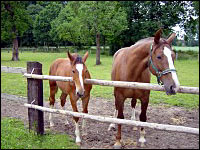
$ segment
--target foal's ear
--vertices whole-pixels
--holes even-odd
[[[88,57],[88,50],[84,55],[82,59],[83,62],[85,63]]]
[[[72,63],[74,61],[75,57],[68,52],[70,51],[67,52],[68,56],[68,57]]]
[[[158,44],[162,33],[162,29],[159,29],[155,34],[154,38],[154,42],[157,44]]]
[[[168,43],[170,44],[176,36],[176,33],[172,33],[168,39],[167,40]]]

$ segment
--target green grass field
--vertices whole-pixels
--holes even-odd
[[[45,135],[41,136],[34,133],[32,130],[30,133],[28,129],[24,127],[24,123],[21,121],[17,119],[5,118],[1,118],[1,149],[80,149],[80,147],[75,144],[75,141],[65,134],[55,134],[48,132],[45,133]]]
[[[50,64],[57,58],[67,57],[67,53],[40,53],[24,52],[19,54],[20,61],[16,62],[10,61],[13,53],[1,52],[1,65],[5,66],[18,67],[22,67],[26,68],[27,61],[37,61],[43,64],[43,74],[46,75],[48,74]],[[188,108],[195,108],[199,107],[199,95],[187,94],[183,94],[179,93],[175,95],[168,96],[164,93],[166,92],[152,91],[151,90],[150,103],[155,104],[160,103],[164,103],[176,106],[182,106]],[[178,76],[181,86],[199,87],[199,62],[195,59],[190,60],[181,60],[175,61],[175,66],[178,72],[177,71]],[[1,72],[1,92],[4,93],[12,94],[16,95],[27,96],[27,83],[25,78],[20,74],[5,73]],[[101,55],[101,60],[102,64],[98,66],[95,65],[96,59],[95,54],[90,54],[86,63],[89,70],[93,79],[97,79],[110,80],[111,78],[110,76],[112,64],[112,56]],[[103,86],[93,85],[93,88],[91,92],[91,97],[103,97],[108,99],[112,101],[114,100],[113,93],[113,87],[109,87]],[[44,80],[43,85],[44,95],[44,99],[48,101],[49,93],[49,88],[48,81]],[[152,75],[151,83],[157,83],[156,77]],[[56,96],[58,99],[60,95],[60,90]],[[82,55],[84,54],[79,54]]]
[[[197,46],[193,47],[189,47],[177,46],[172,46],[174,50],[175,49],[177,51],[193,51],[198,52],[199,51],[199,47]]]
[[[50,149],[76,149],[80,148],[74,142],[74,141],[65,134],[56,134],[49,132],[45,132],[45,136],[38,136],[34,133],[28,131],[23,122],[15,119],[1,118],[1,149]],[[16,62],[10,61],[12,53],[1,52],[1,65],[5,66],[18,67],[22,67],[26,68],[27,61],[37,61],[43,64],[43,74],[48,74],[49,67],[52,62],[57,58],[66,57],[66,53],[38,53],[26,52],[20,53],[20,61]],[[171,96],[167,96],[164,92],[155,91],[151,91],[150,99],[150,103],[155,105],[163,103],[175,106],[180,106],[184,107],[188,109],[199,108],[199,95],[187,94],[183,94],[179,93],[175,95]],[[199,62],[195,59],[190,60],[181,60],[175,61],[175,66],[178,72],[178,76],[181,86],[199,87]],[[27,83],[26,79],[21,74],[5,73],[1,72],[1,92],[11,94],[23,96],[27,96]],[[86,64],[90,72],[93,79],[97,79],[110,80],[110,76],[112,63],[112,56],[101,56],[101,60],[102,64],[99,66],[95,66],[96,58],[95,54],[91,54],[86,62]],[[112,101],[114,100],[113,95],[113,87],[110,87],[94,85],[92,90],[91,97],[102,97]],[[49,91],[49,85],[47,80],[43,80],[44,99],[48,101]],[[152,83],[157,83],[156,77],[152,75]],[[61,92],[59,91],[56,97],[58,98]]]

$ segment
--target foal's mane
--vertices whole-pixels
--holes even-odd
[[[74,61],[75,64],[79,63],[83,64],[82,57],[78,55]]]
[[[71,55],[75,58],[73,62],[74,66],[76,64],[84,64],[82,60],[82,57],[77,54],[78,53],[74,53]]]

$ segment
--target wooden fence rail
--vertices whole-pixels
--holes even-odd
[[[94,79],[86,79],[84,82],[84,83],[89,84],[99,85],[106,86],[111,86],[127,88],[142,89],[160,91],[165,91],[163,86],[157,84],[147,83],[132,82],[118,81],[110,81]],[[50,80],[65,81],[72,82],[72,78],[70,77],[54,76],[46,75],[28,74],[27,73],[26,68],[18,67],[13,67],[1,66],[1,70],[2,72],[13,73],[20,73],[24,74],[24,77],[28,78],[32,78],[46,80]],[[199,89],[198,87],[194,87],[180,86],[179,90],[176,92],[180,93],[197,94],[199,94]]]
[[[134,82],[116,81],[96,80],[98,79],[86,79],[85,78],[84,83],[89,84],[99,85],[106,86],[111,86],[127,88],[140,89],[152,90],[159,91],[165,91],[163,86],[156,84],[146,83]],[[24,77],[29,78],[40,79],[44,80],[48,80],[65,81],[72,82],[72,78],[70,77],[55,76],[45,75],[29,74],[25,73],[24,76]],[[180,86],[179,90],[176,92],[180,93],[197,94],[199,94],[199,88],[197,87],[192,87]]]
[[[31,108],[43,111],[43,112],[47,112],[67,115],[71,115],[75,117],[79,117],[87,119],[95,120],[97,121],[111,123],[122,124],[135,126],[148,127],[154,129],[156,129],[168,131],[173,131],[186,133],[197,134],[197,135],[199,134],[199,130],[198,128],[194,128],[181,126],[170,125],[154,123],[144,122],[137,121],[133,120],[121,119],[107,117],[92,115],[87,114],[83,113],[68,111],[64,110],[54,109],[43,107],[36,105],[28,104],[24,104],[25,107]]]
[[[27,68],[17,67],[11,67],[5,66],[1,66],[1,72],[12,73],[18,73],[23,74],[27,72],[26,69]]]

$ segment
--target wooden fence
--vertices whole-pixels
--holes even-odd
[[[116,81],[110,81],[94,79],[85,79],[84,82],[86,84],[91,84],[105,86],[110,86],[126,88],[141,89],[150,90],[161,91],[165,91],[164,86],[162,85],[147,83],[134,82]],[[24,77],[29,78],[39,79],[46,80],[64,81],[68,82],[72,82],[72,78],[71,77],[53,76],[48,75],[44,75],[30,74],[26,73],[25,72]],[[180,93],[197,94],[199,94],[199,89],[198,87],[194,87],[180,86],[179,91],[178,89],[177,93]]]
[[[119,124],[122,124],[136,126],[146,127],[156,129],[168,131],[173,131],[186,133],[197,134],[198,136],[199,132],[199,129],[197,128],[185,127],[183,126],[169,125],[154,123],[144,122],[132,120],[122,119],[113,118],[100,116],[92,115],[87,114],[83,113],[69,111],[57,109],[53,109],[40,106],[31,104],[24,104],[25,107],[31,108],[39,110],[46,112],[48,112],[67,115],[71,115],[75,117],[79,117],[85,119],[89,119],[98,121],[103,122]]]
[[[51,76],[46,75],[42,75],[42,64],[41,64],[37,62],[28,62],[27,65],[27,73],[24,73],[24,77],[28,78],[27,79],[28,85],[28,104],[24,104],[27,108],[28,106],[29,118],[29,129],[33,129],[37,131],[38,134],[43,134],[44,132],[44,122],[43,111],[48,112],[56,113],[67,114],[77,117],[85,118],[95,120],[102,122],[108,122],[113,123],[130,125],[147,127],[155,129],[170,131],[184,132],[187,133],[195,134],[199,134],[199,128],[194,128],[186,127],[182,126],[168,125],[153,123],[144,122],[129,120],[113,118],[92,115],[75,112],[47,108],[43,107],[43,93],[42,80],[54,80],[59,81],[72,82],[72,81],[71,77]],[[86,79],[83,83],[90,84],[100,85],[107,86],[114,86],[126,88],[144,89],[160,91],[164,91],[164,87],[159,85],[147,83],[130,82],[114,81],[110,81],[91,79]],[[199,88],[197,87],[184,87],[182,85],[178,91],[180,93],[184,93],[199,94]]]
[[[1,72],[12,73],[19,73],[23,74],[27,72],[26,69],[27,68],[17,67],[13,67],[1,66]]]

